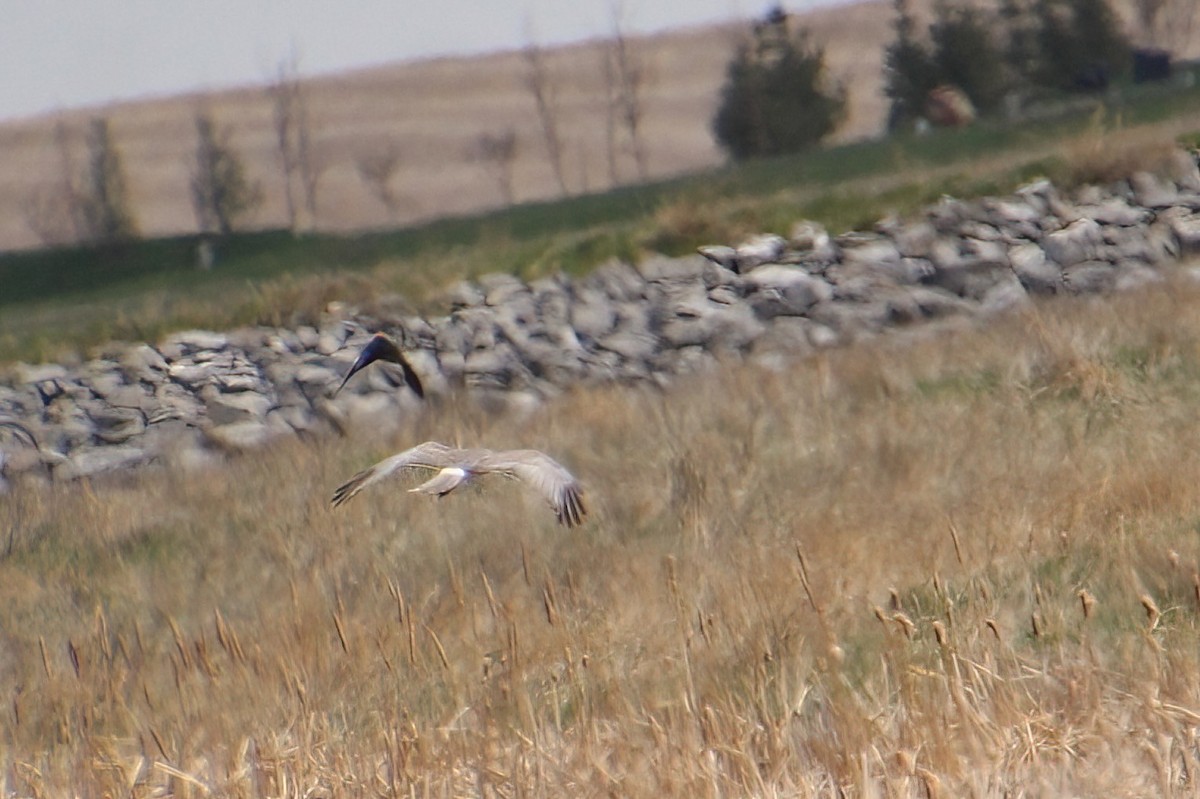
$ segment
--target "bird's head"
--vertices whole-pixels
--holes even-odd
[[[392,340],[382,333],[376,333],[362,350],[334,394],[335,397],[354,374],[376,361],[387,361],[400,365],[403,369],[406,383],[420,396],[424,395],[423,389],[420,382],[401,352]]]

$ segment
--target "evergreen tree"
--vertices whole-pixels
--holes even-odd
[[[960,88],[969,98],[977,111],[983,114],[991,113],[999,107],[1007,90],[1007,79],[1002,56],[997,41],[992,37],[995,26],[989,18],[970,5],[951,6],[942,1],[935,9],[935,20],[929,29],[933,50],[932,60],[940,83],[952,84]]]
[[[1130,46],[1106,0],[1038,0],[1034,9],[1036,20],[1036,63],[1031,77],[1038,84],[1067,90],[1102,88],[1110,79],[1126,72],[1129,66]]]
[[[735,159],[799,151],[817,143],[834,129],[844,114],[845,94],[841,87],[827,87],[823,50],[812,46],[805,31],[793,35],[788,31],[786,15],[777,9],[755,27],[753,41],[740,46],[729,64],[718,110],[713,121],[714,134],[722,147]]]
[[[999,11],[999,22],[1004,36],[1003,57],[1013,82],[1032,80],[1037,68],[1038,59],[1037,20],[1034,15],[1029,0],[1001,0]]]
[[[917,35],[916,22],[911,13],[907,0],[894,0],[896,37],[884,52],[885,94],[891,101],[888,125],[889,131],[910,125],[922,115],[925,101],[930,91],[942,82],[932,54],[929,49]]]

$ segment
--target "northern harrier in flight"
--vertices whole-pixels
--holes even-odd
[[[354,374],[375,361],[388,361],[399,365],[402,371],[405,382],[418,397],[424,398],[424,391],[421,381],[398,347],[392,340],[382,333],[376,333],[364,347],[333,395],[336,396]]]
[[[338,507],[364,489],[410,467],[437,471],[433,477],[409,491],[442,496],[479,475],[499,474],[522,481],[532,487],[548,501],[559,523],[569,527],[580,524],[586,512],[583,502],[581,485],[567,469],[544,453],[534,450],[518,450],[496,451],[485,449],[460,449],[430,441],[394,455],[357,474],[335,491],[331,503]]]

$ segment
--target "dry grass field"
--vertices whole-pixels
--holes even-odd
[[[0,507],[0,796],[497,796],[1196,796],[1200,785],[1200,285],[1186,279],[1110,300],[1058,300],[983,327],[928,328],[799,361],[778,372],[736,362],[663,391],[578,390],[525,419],[493,418],[453,401],[397,423],[391,435],[363,429],[343,439],[297,442],[235,461],[229,469],[14,492]],[[547,449],[585,480],[592,516],[582,528],[564,532],[540,503],[502,485],[434,501],[395,490],[365,494],[334,513],[327,498],[344,478],[388,452],[427,438]]]
[[[577,389],[523,418],[490,416],[454,396],[416,415],[339,438],[288,442],[210,471],[138,474],[101,482],[22,487],[0,498],[0,797],[727,796],[1200,796],[1200,282],[1182,274],[1163,285],[1109,299],[1048,301],[1010,318],[919,328],[779,367],[733,361],[664,389]],[[343,230],[485,207],[499,200],[481,169],[462,154],[478,134],[511,124],[532,140],[531,104],[520,88],[518,56],[390,67],[316,81],[309,87],[329,161],[318,223]],[[334,487],[386,454],[430,438],[481,446],[543,448],[584,480],[591,515],[582,528],[564,531],[539,500],[509,486],[486,485],[438,500],[406,494],[403,480],[331,510]],[[650,167],[660,176],[716,162],[706,124],[734,33],[717,29],[653,39]],[[145,233],[169,233],[191,224],[183,188],[194,97],[111,108]],[[0,248],[33,244],[19,202],[55,169],[49,119],[0,127],[0,221]],[[606,187],[592,48],[556,52],[569,111],[573,190]],[[283,209],[271,180],[269,106],[249,89],[204,100],[235,132],[269,194],[258,223],[279,224]],[[857,47],[830,48],[835,73],[875,82],[889,14],[880,2],[813,17]],[[1107,169],[1127,151],[1135,165],[1189,118],[1147,131],[1093,132],[1059,143],[1076,169]],[[389,220],[355,176],[353,153],[394,137],[403,151],[401,219]],[[285,291],[365,301],[379,283],[330,273],[264,292],[266,305],[298,305]],[[518,198],[549,196],[553,180],[531,143],[518,161]],[[869,92],[856,96],[847,137],[877,130],[883,102]]]

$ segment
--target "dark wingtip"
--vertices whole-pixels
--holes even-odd
[[[401,356],[400,363],[406,384],[419,398],[424,399],[425,395],[423,386],[418,376],[406,359]]]
[[[556,513],[558,522],[568,528],[581,525],[586,514],[586,509],[583,503],[582,493],[579,489],[571,487],[566,490],[562,503]]]

